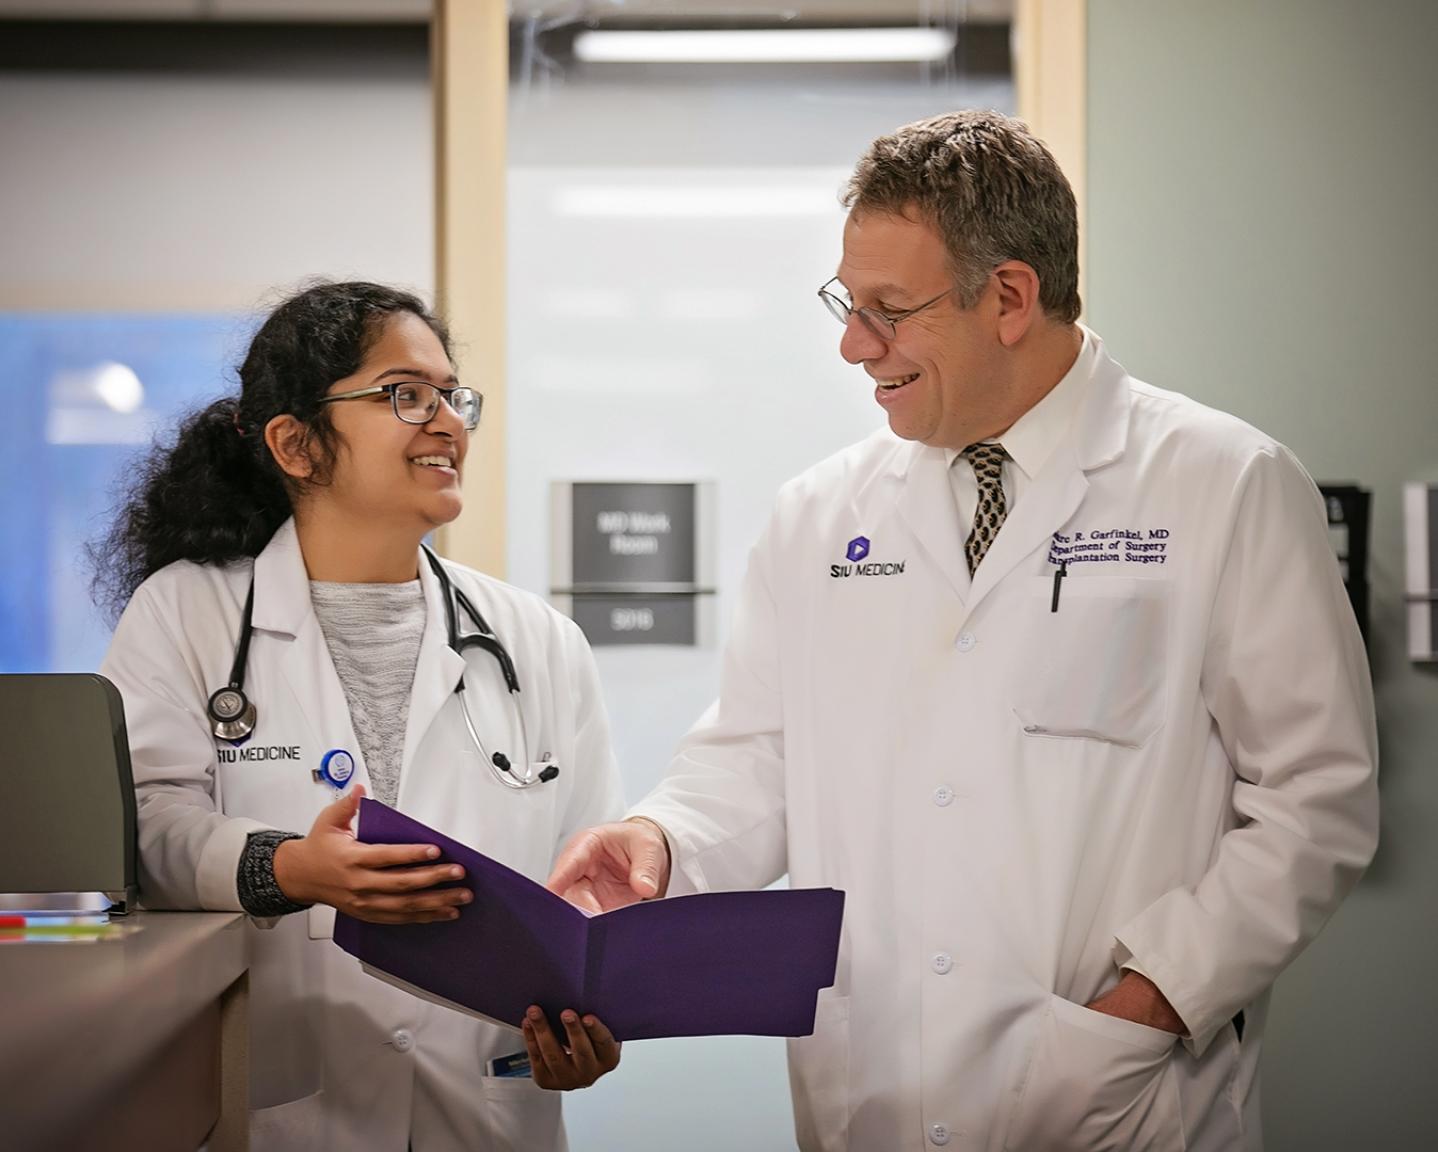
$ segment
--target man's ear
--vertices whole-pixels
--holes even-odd
[[[1037,272],[1028,263],[1010,259],[998,265],[993,271],[998,287],[998,332],[1001,343],[1008,348],[1019,343],[1041,317],[1042,308],[1039,302],[1040,283]]]
[[[293,480],[302,481],[309,480],[314,474],[315,464],[309,452],[309,429],[307,425],[291,414],[282,414],[271,419],[265,426],[264,439],[273,457],[283,472]]]

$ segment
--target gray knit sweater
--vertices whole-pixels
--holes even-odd
[[[311,581],[311,600],[338,673],[375,798],[392,806],[397,802],[410,699],[425,620],[422,585],[416,580],[399,584],[355,584]],[[299,833],[270,831],[250,834],[238,866],[237,881],[240,903],[251,915],[269,917],[301,910],[306,906],[289,902],[274,880],[273,857],[280,844]]]

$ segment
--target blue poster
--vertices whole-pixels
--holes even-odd
[[[156,441],[170,441],[182,415],[238,388],[235,372],[255,323],[251,317],[223,314],[106,314],[0,313],[0,398],[5,402],[0,440],[0,672],[94,671],[105,652],[113,623],[95,599],[91,586],[94,573],[85,548],[103,538],[141,460]]]

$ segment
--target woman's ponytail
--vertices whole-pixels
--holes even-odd
[[[98,599],[115,619],[139,584],[161,568],[181,558],[201,563],[222,563],[257,555],[292,511],[288,493],[262,439],[262,430],[243,427],[238,420],[239,400],[227,396],[185,417],[173,444],[157,443],[136,466],[123,507],[107,535],[89,548]]]

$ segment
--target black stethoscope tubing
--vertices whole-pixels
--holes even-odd
[[[517,669],[509,652],[471,600],[452,583],[441,560],[426,544],[421,546],[441,588],[445,612],[448,646],[463,658],[465,649],[477,646],[496,659],[510,697],[521,692]],[[243,690],[251,637],[255,584],[253,574],[242,615],[238,642],[227,685],[211,695],[206,708],[215,737],[239,744],[252,735],[257,719],[257,709]],[[559,775],[560,768],[545,755],[539,764],[528,767],[522,775],[516,772],[510,759],[502,752],[488,753],[468,708],[463,672],[455,689],[469,734],[499,782],[507,787],[519,790],[551,781]],[[527,754],[530,747],[527,723],[520,702],[514,701]],[[459,611],[466,612],[478,631],[466,634],[460,632]]]
[[[467,647],[479,647],[491,655],[498,664],[510,697],[520,693],[520,684],[515,665],[508,651],[480,612],[462,591],[454,587],[442,562],[427,545],[421,545],[440,585],[446,610],[448,645],[462,657]],[[536,774],[534,765],[527,767],[523,775],[516,772],[509,758],[502,752],[488,753],[468,708],[463,673],[455,688],[466,725],[473,741],[490,766],[499,782],[507,787],[521,789],[551,781],[559,775],[560,769],[546,754],[542,759]],[[526,754],[531,748],[527,723],[521,703],[515,700]],[[461,609],[469,615],[478,631],[463,635],[459,630],[458,613]]]
[[[206,707],[215,737],[234,743],[240,743],[247,739],[253,731],[257,720],[257,709],[244,692],[243,687],[252,630],[251,624],[254,598],[254,582],[252,578],[242,615],[240,634],[227,685],[211,694]]]

